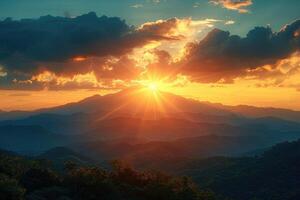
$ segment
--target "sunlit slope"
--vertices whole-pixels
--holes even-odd
[[[208,103],[205,103],[175,95],[165,92],[157,90],[153,91],[153,88],[143,87],[135,87],[123,90],[117,93],[103,96],[97,95],[87,98],[79,102],[67,104],[62,106],[48,109],[44,109],[35,111],[41,113],[45,112],[50,113],[68,114],[81,112],[88,113],[101,113],[103,119],[115,116],[120,116],[120,114],[131,116],[137,116],[152,119],[154,118],[165,117],[169,114],[179,113],[183,114],[187,112],[192,113],[201,113],[217,115],[229,115],[232,113],[219,108],[216,108]]]

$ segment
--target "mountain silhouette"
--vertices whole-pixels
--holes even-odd
[[[254,118],[254,114],[249,116],[228,107],[223,105],[197,101],[161,91],[154,92],[148,89],[140,87],[132,87],[116,93],[103,96],[97,95],[87,98],[81,101],[51,108],[40,109],[35,111],[27,112],[23,111],[9,112],[1,112],[0,123],[0,139],[11,145],[9,150],[15,150],[19,152],[34,151],[35,145],[21,145],[23,140],[25,144],[33,144],[38,141],[42,144],[48,144],[42,148],[38,148],[39,151],[59,146],[72,145],[76,146],[77,143],[86,143],[95,142],[101,144],[114,140],[120,140],[126,138],[130,138],[143,144],[150,141],[174,142],[176,140],[186,138],[199,138],[206,136],[225,136],[230,138],[237,143],[240,141],[235,138],[256,138],[249,140],[249,145],[243,145],[248,148],[240,148],[240,153],[268,147],[278,142],[297,139],[300,135],[300,125],[297,121],[298,112],[285,110],[286,115],[281,116],[290,116],[295,115],[295,120],[286,120],[287,117],[269,116],[269,109],[266,109],[266,116],[260,114],[258,118]],[[14,129],[14,134],[21,135],[12,140],[19,141],[19,143],[6,141],[10,133],[6,127],[11,127],[24,127],[24,131],[20,128]],[[200,138],[198,144],[196,145],[204,145]],[[238,148],[229,152],[238,153]],[[262,113],[263,108],[256,108]],[[9,120],[4,120],[6,113]],[[39,127],[42,129],[35,129],[32,127]],[[273,108],[273,113],[277,110]],[[230,142],[226,145],[231,145]],[[138,155],[136,151],[134,154]]]
[[[100,95],[95,95],[82,100],[78,102],[70,103],[64,105],[48,108],[39,109],[34,111],[12,111],[8,112],[2,111],[0,113],[0,121],[20,119],[34,115],[45,113],[60,114],[66,114],[83,113],[87,114],[96,113],[100,116],[106,118],[117,116],[133,116],[141,117],[142,114],[144,118],[154,119],[176,113],[177,117],[189,117],[190,121],[196,118],[197,121],[205,121],[210,118],[213,118],[209,121],[212,121],[234,123],[239,123],[244,121],[244,117],[249,118],[256,118],[273,117],[290,121],[300,122],[300,111],[295,111],[286,109],[274,108],[266,108],[242,105],[236,106],[227,106],[225,105],[199,101],[182,97],[168,92],[158,91],[154,94],[150,91],[142,87],[130,87],[119,92],[102,96]],[[148,106],[148,110],[144,109]]]

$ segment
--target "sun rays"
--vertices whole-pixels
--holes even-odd
[[[153,92],[157,92],[159,88],[157,84],[154,82],[153,82],[148,85],[148,89],[152,91]]]
[[[163,82],[151,80],[147,80],[140,84],[135,87],[128,88],[116,94],[117,97],[115,105],[113,106],[115,109],[107,112],[105,115],[97,120],[102,120],[116,116],[120,115],[120,113],[131,113],[132,116],[138,116],[147,119],[155,119],[163,117],[167,111],[166,107],[168,107],[167,104],[168,100],[164,96],[164,86]]]

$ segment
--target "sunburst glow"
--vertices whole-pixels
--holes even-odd
[[[171,88],[168,88],[168,83],[164,82],[164,80],[156,79],[157,78],[152,79],[152,78],[150,79],[142,80],[139,82],[137,82],[147,90],[153,93],[156,93],[160,91],[167,91]]]
[[[152,91],[153,92],[157,92],[159,89],[158,84],[154,82],[153,82],[148,85],[148,89]]]

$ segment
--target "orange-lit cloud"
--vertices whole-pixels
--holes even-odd
[[[151,58],[154,63],[156,56],[153,52],[157,49],[167,51],[172,57],[170,58],[174,60],[178,60],[182,59],[184,46],[189,42],[194,42],[199,40],[204,37],[206,33],[214,27],[216,23],[222,22],[222,20],[212,19],[195,20],[191,18],[185,18],[181,19],[177,18],[172,18],[165,20],[160,20],[153,22],[149,22],[142,25],[138,28],[138,32],[152,33],[150,34],[160,35],[168,39],[167,40],[153,41],[150,42],[141,48],[136,48],[131,55],[132,58],[136,60],[139,64],[139,66],[146,66],[147,64],[151,64],[150,60]]]
[[[24,26],[28,26],[29,31],[34,24],[39,24],[40,28],[49,23],[54,23],[53,26],[57,26],[56,22],[63,21],[65,26],[75,26],[73,32],[58,32],[58,38],[61,33],[61,41],[68,42],[63,45],[50,37],[43,40],[46,46],[42,48],[34,43],[39,43],[38,38],[31,37],[31,52],[11,48],[14,52],[7,52],[7,57],[0,60],[4,64],[5,68],[1,69],[1,75],[7,77],[1,85],[0,88],[5,89],[28,89],[33,90],[46,88],[53,89],[90,88],[99,87],[99,84],[86,80],[83,82],[78,81],[76,77],[80,75],[93,74],[99,83],[104,83],[111,86],[114,83],[125,83],[134,80],[140,80],[144,73],[156,71],[166,75],[163,71],[169,71],[172,61],[181,59],[182,53],[181,51],[187,42],[198,40],[200,34],[204,35],[203,29],[208,30],[216,23],[222,21],[213,19],[195,20],[190,18],[180,19],[174,18],[146,23],[135,29],[129,26],[123,21],[118,18],[98,17],[94,12],[73,18],[58,17],[54,22],[51,16],[45,17],[32,21]],[[162,53],[157,52],[165,52],[166,55],[170,54],[168,61],[162,58]],[[115,31],[107,35],[106,31],[111,28]],[[9,38],[15,40],[19,40],[18,34],[14,34],[14,38]],[[93,23],[86,24],[82,18],[87,19]],[[105,28],[98,29],[94,27],[99,27],[104,22]],[[35,34],[36,29],[32,29],[32,34]],[[73,38],[72,42],[65,37]],[[14,22],[22,24],[22,20]],[[49,36],[53,30],[49,28]],[[160,65],[166,65],[161,69]],[[82,32],[82,30],[87,30],[87,32]],[[78,34],[81,38],[76,38]],[[11,41],[7,41],[8,46]],[[11,32],[18,31],[13,29]]]
[[[131,86],[144,81],[151,80],[162,81],[174,86],[184,86],[190,83],[221,84],[234,83],[238,80],[251,81],[263,81],[254,85],[258,86],[266,86],[271,84],[283,87],[294,87],[298,85],[292,73],[296,73],[297,67],[288,68],[283,66],[296,66],[295,61],[299,56],[300,44],[299,36],[300,20],[296,21],[283,27],[279,32],[274,32],[268,27],[257,27],[253,29],[244,37],[233,35],[226,31],[213,28],[217,23],[230,24],[234,21],[211,19],[196,20],[191,18],[174,18],[145,23],[136,28],[128,26],[125,22],[117,18],[98,17],[93,13],[89,14],[70,19],[72,26],[76,24],[95,32],[96,41],[89,41],[91,31],[85,34],[80,32],[77,33],[83,37],[78,39],[72,32],[69,38],[75,38],[73,43],[68,43],[64,48],[53,50],[57,46],[51,43],[47,44],[49,48],[40,49],[40,45],[32,52],[28,53],[18,49],[12,55],[0,60],[0,89],[37,90],[47,89],[51,90],[96,89],[106,88],[115,89]],[[107,29],[115,28],[118,30],[112,34],[107,34],[82,22],[81,17],[87,18],[96,24],[106,22]],[[43,24],[40,19],[35,22]],[[62,56],[58,51],[63,51]],[[16,54],[19,59],[14,59]],[[58,20],[66,20],[64,17]]]
[[[236,78],[236,81],[239,82],[243,81],[244,82],[250,84],[254,87],[272,87],[291,88],[298,89],[300,85],[300,56],[299,51],[287,58],[280,60],[272,65],[265,65],[261,67],[251,70],[247,70],[247,72],[241,77]]]
[[[1,55],[0,64],[8,75],[8,80],[28,80],[30,76],[36,75],[44,71],[49,71],[61,76],[73,76],[77,74],[84,74],[93,71],[100,77],[107,78],[106,76],[117,78],[120,72],[120,76],[124,77],[122,66],[128,69],[131,67],[134,69],[134,65],[127,60],[122,59],[137,48],[141,48],[154,42],[158,42],[166,40],[176,40],[180,39],[173,30],[174,25],[172,21],[166,23],[151,25],[146,25],[139,29],[133,27],[126,24],[124,20],[116,17],[98,17],[95,13],[91,12],[74,18],[45,16],[37,19],[33,19],[29,21],[17,20],[6,21],[0,24],[1,41],[5,41],[6,45],[1,47]],[[125,61],[128,65],[126,66],[119,62],[120,67],[115,64],[110,62],[112,59]],[[22,27],[26,27],[27,33],[25,40],[22,34]],[[108,70],[112,66],[106,67],[108,61],[113,66],[112,70]],[[37,38],[39,32],[43,30],[43,36]],[[18,26],[10,26],[10,24],[18,24]]]
[[[84,61],[88,58],[81,56],[76,56],[78,57],[74,57],[73,60],[74,61],[79,62]]]
[[[179,40],[184,38],[190,36],[191,32],[196,32],[194,31],[200,32],[202,28],[209,27],[213,27],[215,22],[219,22],[222,20],[210,19],[198,20],[194,20],[191,18],[177,19],[179,18],[171,18],[167,20],[160,20],[153,22],[149,22],[145,23],[138,28],[138,31],[148,33],[152,33],[152,34],[165,36],[165,37],[170,39]]]
[[[300,38],[300,28],[294,32],[294,37],[298,38],[299,36]]]
[[[240,13],[247,13],[250,11],[245,8],[253,4],[252,0],[211,0],[210,2],[216,5],[220,5],[225,8],[231,10],[235,10],[239,12]]]

